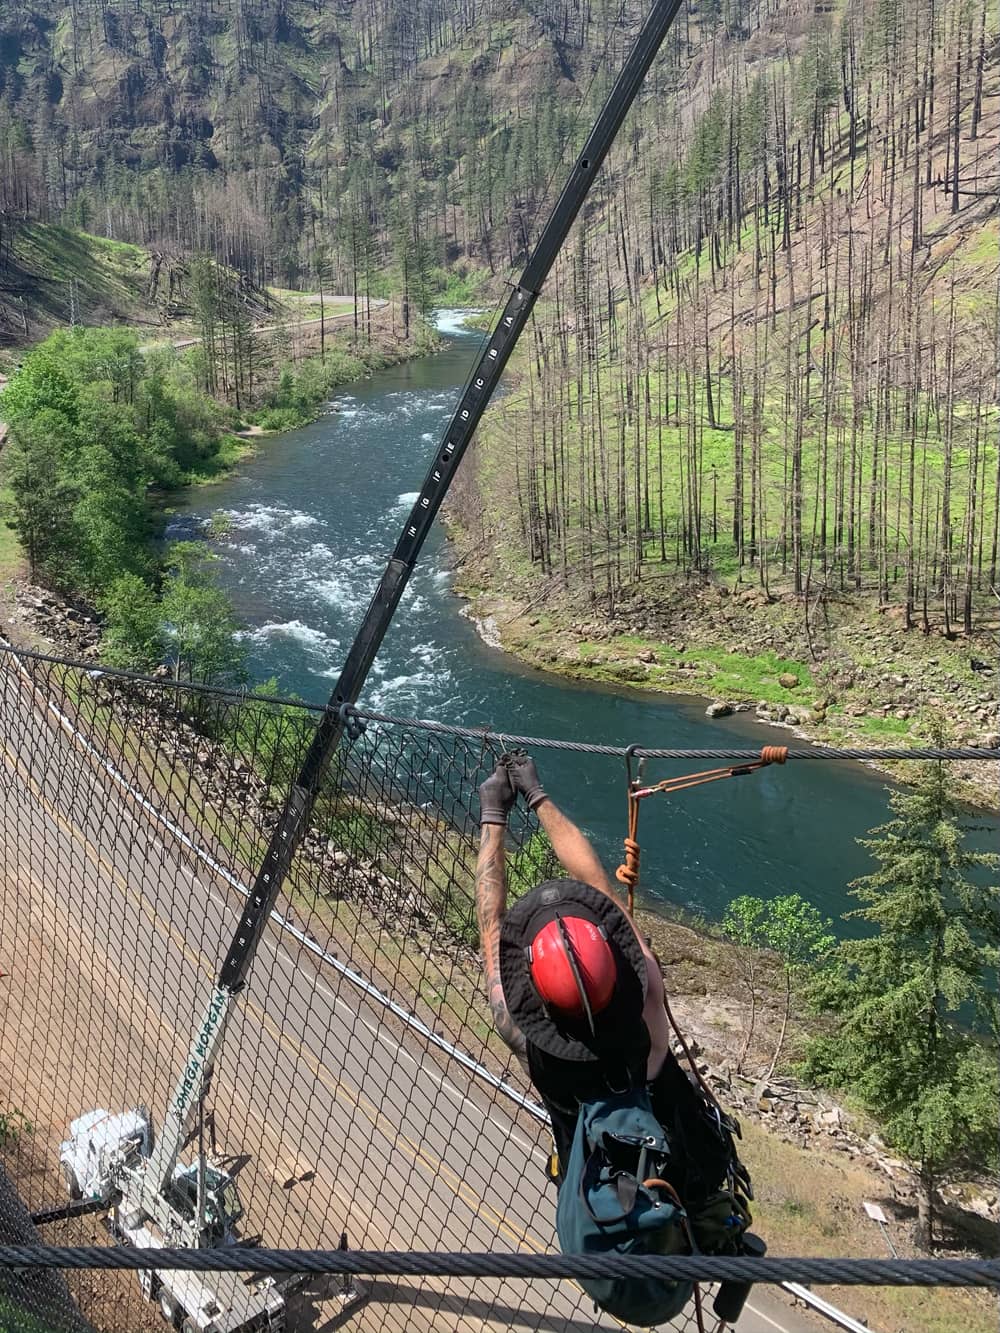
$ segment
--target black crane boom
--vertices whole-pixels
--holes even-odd
[[[579,155],[517,285],[510,296],[441,441],[427,475],[354,640],[328,704],[279,819],[220,974],[219,985],[233,991],[242,986],[260,936],[305,829],[324,774],[338,746],[345,727],[343,708],[356,702],[447,490],[561,247],[679,9],[681,0],[656,0]]]

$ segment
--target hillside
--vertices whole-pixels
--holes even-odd
[[[478,536],[496,556],[476,569],[479,583],[523,587],[527,600],[615,609],[665,578],[755,584],[767,600],[788,592],[806,600],[803,635],[816,650],[808,612],[859,592],[884,608],[900,604],[906,625],[971,633],[994,602],[998,553],[997,405],[997,192],[1000,143],[997,14],[986,1],[723,4],[710,0],[684,9],[540,305],[520,391],[496,415],[498,444],[483,446],[478,479],[467,468],[465,510],[498,515]],[[517,3],[316,6],[303,0],[226,0],[222,5],[77,1],[66,14],[51,0],[21,0],[0,18],[1,271],[10,337],[33,300],[43,321],[97,289],[114,314],[143,300],[162,314],[176,298],[190,253],[211,254],[253,291],[272,281],[352,292],[355,303],[398,290],[405,314],[437,297],[499,290],[524,257],[564,160],[602,98],[646,6],[545,0]],[[87,226],[114,239],[75,241],[95,279],[74,280],[61,256],[32,284],[33,247],[56,226]]]
[[[64,224],[148,247],[166,262],[190,252],[208,252],[258,285],[316,285],[321,272],[336,289],[409,287],[419,303],[445,270],[504,276],[522,259],[542,213],[551,177],[596,110],[646,9],[639,0],[577,4],[570,0],[499,0],[457,5],[428,0],[404,7],[347,0],[331,8],[299,0],[246,0],[178,5],[172,0],[79,0],[67,12],[53,0],[18,0],[0,15],[0,203],[6,228],[26,219]],[[711,184],[721,103],[742,84],[778,77],[793,82],[803,49],[818,60],[818,41],[834,19],[813,7],[709,2],[686,8],[649,79],[630,139],[598,194],[610,200],[623,171],[635,168],[637,214],[662,216],[646,275],[709,224],[709,198],[677,215],[677,172],[685,193],[700,170],[696,193]],[[750,167],[760,155],[773,158],[776,144],[745,128],[728,142],[742,176],[726,208],[728,223],[751,201]],[[831,132],[831,86],[815,102],[820,157]],[[865,123],[858,108],[849,118],[856,137]]]
[[[935,718],[962,741],[996,745],[998,489],[998,179],[1000,112],[995,13],[959,5],[899,7],[859,3],[834,13],[786,4],[752,38],[722,37],[693,55],[682,90],[617,153],[605,209],[593,213],[547,289],[530,350],[522,353],[520,387],[494,415],[452,511],[462,548],[462,582],[480,615],[493,615],[504,643],[533,662],[579,675],[760,702],[762,711],[820,727],[831,738],[922,735]]]
[[[167,256],[205,250],[259,284],[299,285],[307,271],[371,284],[391,264],[419,291],[434,268],[464,256],[496,269],[517,251],[569,127],[576,67],[586,67],[612,30],[607,60],[616,64],[629,29],[608,22],[609,4],[595,5],[570,25],[571,4],[535,14],[531,5],[453,5],[434,0],[412,5],[345,3],[330,7],[297,0],[228,0],[219,6],[147,0],[140,6],[82,0],[67,11],[53,0],[19,0],[0,15],[0,199],[7,227],[22,219],[59,222],[147,246]]]

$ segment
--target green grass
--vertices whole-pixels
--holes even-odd
[[[892,716],[882,717],[870,716],[854,720],[854,729],[866,735],[875,737],[884,736],[903,736],[909,733],[913,724],[912,719],[899,719]]]
[[[0,1149],[15,1145],[24,1134],[29,1134],[34,1130],[31,1121],[17,1108],[0,1111]]]
[[[252,441],[230,434],[225,434],[221,439],[216,455],[209,465],[202,471],[189,474],[184,485],[209,485],[220,481],[246,458],[253,455],[255,451]]]
[[[32,304],[34,314],[55,323],[68,323],[72,298],[82,320],[92,322],[97,313],[123,319],[145,308],[145,285],[149,269],[149,254],[139,247],[53,224],[31,223],[17,228],[14,250],[17,264],[35,275]]]
[[[286,308],[289,314],[296,320],[318,319],[322,316],[331,318],[347,313],[353,309],[353,301],[350,297],[325,294],[322,309],[318,293],[268,286],[267,291],[272,298]]]
[[[667,563],[674,561],[686,490],[691,485],[689,419],[693,417],[698,429],[702,568],[725,580],[739,572],[729,524],[733,500],[734,430],[707,426],[707,385],[703,377],[692,376],[690,401],[682,379],[678,404],[673,377],[653,368],[649,377],[653,421],[637,448],[644,457],[642,519],[657,535],[662,523]],[[617,457],[621,426],[620,365],[603,364],[579,385],[572,372],[548,392],[559,404],[561,461],[566,482],[559,515],[569,534],[569,549],[579,549],[582,523],[580,488],[581,470],[588,477],[587,507],[592,519],[593,554],[603,560],[620,544],[617,535],[609,543],[602,527],[607,507],[618,533],[617,472],[621,466],[629,537],[634,541],[637,452],[631,423],[626,426],[622,458]],[[489,445],[479,453],[478,474],[506,568],[514,575],[531,572],[515,507],[508,505],[514,449],[524,487],[532,456],[531,444],[538,416],[538,385],[533,415],[523,350],[516,360],[522,381],[488,416],[481,433]],[[781,533],[791,563],[791,524],[787,506],[787,430],[781,376],[777,373],[763,402],[760,453],[762,480],[758,525],[772,570],[781,559]],[[866,516],[873,449],[879,448],[879,475],[884,474],[888,514],[888,577],[903,577],[909,509],[905,492],[909,462],[909,441],[897,435],[874,444],[875,420],[865,418],[858,436],[858,467],[864,487],[861,510]],[[960,535],[968,501],[968,467],[977,414],[973,403],[958,402],[954,411],[952,521]],[[803,547],[809,548],[823,450],[819,403],[805,422],[802,446],[803,502]],[[935,512],[944,474],[943,441],[932,431],[926,445],[917,442],[915,511]],[[980,487],[980,513],[992,513],[997,487],[996,467],[989,455],[1000,413],[988,404],[980,414],[980,447],[988,450],[985,485]],[[713,380],[716,421],[732,427],[732,385],[724,375]],[[828,543],[833,541],[836,430],[831,426],[827,447]],[[539,491],[544,477],[550,497],[555,491],[551,452],[536,448],[532,457]],[[644,561],[660,563],[659,535],[643,539]],[[710,539],[714,468],[718,541]],[[867,521],[859,532],[866,572],[869,564]],[[746,484],[749,488],[750,440],[745,440]],[[598,429],[603,430],[604,469],[599,462]],[[921,420],[927,415],[928,402],[920,402]],[[745,515],[749,519],[749,495],[744,491]],[[594,486],[606,486],[606,495],[594,494]]]
[[[961,244],[957,253],[963,263],[978,266],[986,266],[1000,264],[1000,233],[994,224],[982,228],[980,232]]]
[[[13,529],[0,519],[0,581],[10,579],[15,575],[23,560],[23,552],[18,538]],[[7,497],[0,493],[0,504]]]
[[[747,698],[771,702],[802,703],[814,685],[808,664],[791,659],[781,658],[771,651],[748,657],[716,649],[697,647],[685,652],[685,659],[698,662],[705,672],[705,676],[699,675],[699,682],[705,680],[706,693],[725,698]],[[798,677],[799,685],[789,689],[780,685],[779,678],[785,672]]]
[[[39,1319],[19,1304],[0,1295],[0,1328],[8,1333],[58,1333],[54,1326]]]

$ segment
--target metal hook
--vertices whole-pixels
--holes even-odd
[[[639,748],[638,744],[634,743],[626,747],[624,755],[627,775],[627,782],[630,794],[635,784],[641,777],[644,760],[640,759],[638,763],[638,770],[634,779],[633,774],[632,762],[636,752]]]

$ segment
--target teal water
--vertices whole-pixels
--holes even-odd
[[[452,339],[444,352],[388,370],[336,397],[336,408],[308,427],[275,438],[229,480],[204,492],[172,521],[168,536],[193,535],[214,512],[228,516],[231,534],[218,545],[220,578],[247,626],[250,667],[256,681],[276,675],[283,691],[325,702],[470,368],[477,338],[441,318]],[[580,684],[528,668],[484,644],[450,588],[447,545],[438,526],[430,537],[359,703],[383,711],[516,733],[598,743],[680,747],[758,746],[793,740],[786,731],[760,725],[747,715],[708,721],[702,701]],[[855,839],[886,817],[884,779],[859,765],[810,760],[645,803],[642,813],[643,895],[649,906],[670,904],[717,919],[732,895],[799,892],[835,919],[850,904],[844,886],[871,866]],[[541,776],[552,797],[591,834],[610,866],[619,862],[625,817],[624,766],[620,760],[544,751],[537,755]],[[653,780],[681,770],[680,765],[650,764],[646,776]]]

